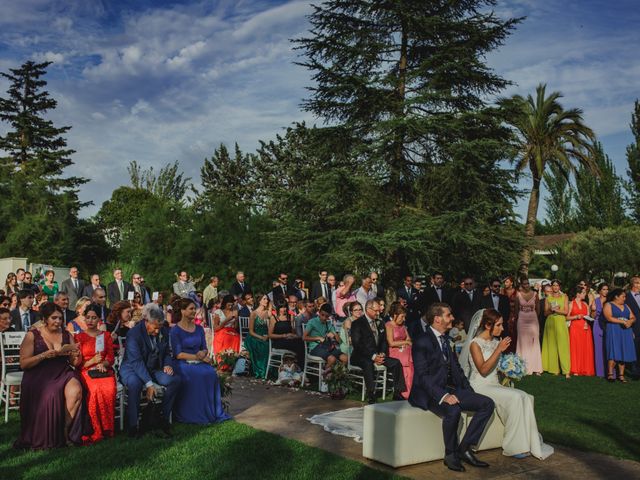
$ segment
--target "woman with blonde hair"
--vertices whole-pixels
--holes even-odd
[[[85,321],[85,312],[91,301],[88,297],[84,296],[79,298],[76,304],[75,311],[77,315],[76,317],[67,323],[66,328],[67,331],[74,335],[86,330],[87,327]]]

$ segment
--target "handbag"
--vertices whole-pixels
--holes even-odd
[[[91,369],[87,371],[87,374],[92,378],[104,378],[109,377],[113,375],[113,372],[110,370],[104,371],[106,372],[101,372],[95,369]]]

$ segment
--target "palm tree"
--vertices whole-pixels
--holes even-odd
[[[595,140],[594,132],[583,123],[582,110],[577,108],[565,110],[558,101],[562,95],[558,92],[553,92],[545,98],[546,84],[539,84],[536,89],[536,99],[529,95],[525,98],[519,95],[500,100],[510,113],[508,122],[513,128],[517,138],[517,154],[516,159],[518,172],[529,169],[533,182],[529,200],[525,229],[526,244],[522,252],[519,273],[527,276],[540,197],[540,185],[547,165],[554,164],[566,176],[575,171],[575,164],[581,164],[597,175],[599,174],[597,166],[593,159],[593,144]]]

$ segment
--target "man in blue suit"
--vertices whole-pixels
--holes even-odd
[[[414,367],[413,385],[408,401],[412,406],[432,411],[443,419],[443,433],[445,445],[445,454],[444,463],[450,469],[456,471],[465,471],[462,461],[477,467],[488,467],[487,463],[478,460],[472,452],[471,447],[479,442],[482,434],[494,410],[494,402],[488,397],[475,393],[471,387],[450,346],[448,332],[451,328],[454,318],[448,305],[443,303],[434,303],[428,309],[424,320],[420,321],[420,327],[413,339],[412,352]],[[474,412],[473,418],[462,440],[458,444],[457,433],[462,410]]]
[[[154,303],[149,303],[143,307],[142,320],[127,333],[125,353],[120,369],[120,377],[128,392],[127,422],[130,436],[138,436],[138,419],[141,393],[144,386],[148,400],[152,401],[157,394],[154,384],[159,384],[165,388],[162,404],[162,430],[166,436],[171,436],[169,420],[173,405],[182,380],[174,374],[169,343],[169,329],[163,326],[164,318],[162,310]]]
[[[630,376],[634,378],[640,378],[640,299],[640,276],[632,276],[630,283],[630,288],[625,297],[625,302],[629,307],[636,319],[636,322],[632,326],[635,338],[634,339],[636,354],[638,360],[631,365],[631,372]]]

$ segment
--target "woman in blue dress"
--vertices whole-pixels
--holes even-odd
[[[173,412],[175,420],[182,423],[203,424],[217,423],[231,418],[223,409],[220,386],[217,374],[207,349],[204,330],[201,326],[195,324],[196,306],[193,300],[188,298],[177,301],[173,310],[174,319],[178,320],[176,324],[171,330],[170,337],[176,372],[182,378],[182,384],[175,403]]]
[[[627,383],[624,376],[625,363],[636,361],[636,355],[633,336],[632,327],[636,320],[633,314],[625,303],[626,293],[620,288],[616,288],[611,291],[608,298],[609,302],[604,305],[602,313],[607,321],[605,338],[607,361],[608,359],[608,372],[607,381],[614,382],[614,369],[616,362],[618,365],[618,380],[623,383]]]

